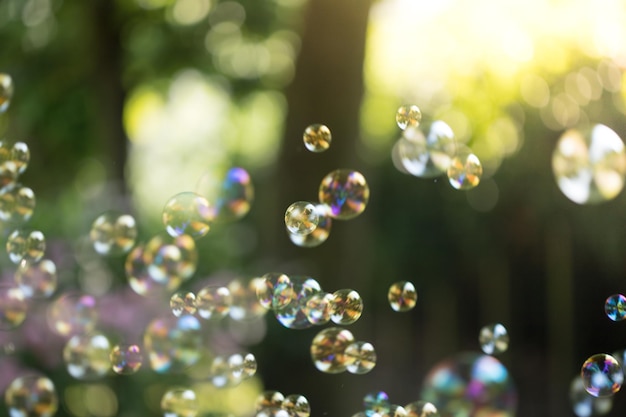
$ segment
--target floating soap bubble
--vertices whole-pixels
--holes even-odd
[[[357,341],[347,346],[344,352],[346,359],[348,372],[355,374],[364,374],[369,372],[376,366],[377,357],[374,346],[371,343],[362,341]]]
[[[388,300],[391,307],[394,311],[401,312],[409,311],[415,307],[418,295],[414,286],[413,283],[406,281],[400,281],[391,285],[388,291]]]
[[[38,375],[26,375],[14,379],[7,388],[5,392],[5,403],[11,417],[53,417],[56,413],[59,402],[57,393],[54,385],[51,380],[46,377]]]
[[[337,324],[347,325],[356,322],[361,316],[363,309],[363,301],[359,293],[351,289],[342,289],[334,292],[331,301],[331,320]]]
[[[626,296],[619,294],[615,294],[610,296],[606,299],[604,308],[606,314],[608,318],[614,321],[620,321],[626,319]]]
[[[332,374],[344,372],[349,364],[349,360],[344,354],[346,347],[354,342],[354,338],[351,332],[343,328],[331,327],[320,331],[314,338],[311,344],[311,353],[312,359],[317,369],[323,372]]]
[[[212,384],[217,388],[222,388],[228,385],[234,386],[240,382],[240,378],[235,380],[232,373],[231,367],[226,358],[219,356],[215,356],[211,364],[210,373],[209,378]]]
[[[54,262],[48,259],[42,259],[36,262],[31,262],[24,260],[21,261],[15,273],[15,282],[22,290],[26,298],[48,298],[53,294],[57,287],[57,275],[56,266]]]
[[[58,298],[50,305],[47,316],[49,327],[58,334],[62,336],[68,336],[80,333],[87,333],[94,329],[98,319],[98,313],[96,307],[96,300],[93,296],[76,293],[67,293],[62,295]]]
[[[290,205],[287,209],[285,213],[284,219],[287,230],[292,234],[305,235],[312,233],[316,228],[319,222],[319,217],[315,207],[312,203],[304,201],[299,201]]]
[[[160,282],[181,281],[189,279],[195,272],[197,265],[198,256],[195,241],[189,235],[182,235],[174,238],[164,234],[158,234],[148,241],[145,247],[143,255],[147,268],[148,272],[153,279]],[[167,285],[168,288],[174,285]]]
[[[311,295],[306,301],[304,312],[309,322],[315,325],[322,325],[328,323],[331,318],[331,308],[334,295],[327,293],[321,292]]]
[[[417,401],[409,404],[404,407],[407,413],[407,417],[439,417],[438,411],[435,405],[429,402],[425,401]]]
[[[305,130],[303,134],[303,140],[305,146],[309,151],[319,153],[327,150],[330,146],[332,139],[331,131],[328,127],[322,124],[313,124],[308,126]]]
[[[292,394],[285,397],[285,398],[282,404],[283,409],[288,412],[289,416],[296,417],[309,417],[311,412],[311,408],[309,402],[305,396],[297,394]]]
[[[613,199],[620,193],[624,185],[624,178],[626,174],[626,154],[622,140],[613,130],[603,124],[598,124],[588,129],[582,130],[570,129],[561,136],[552,155],[552,168],[558,186],[565,196],[574,202],[580,204],[594,204]]]
[[[13,146],[11,150],[11,160],[16,166],[18,174],[22,174],[27,168],[30,160],[30,152],[29,148],[27,144],[23,142],[16,142]]]
[[[28,309],[28,306],[23,291],[18,287],[2,283],[0,286],[0,330],[10,330],[22,324],[26,317]]]
[[[131,250],[135,243],[137,236],[137,226],[134,217],[128,214],[123,214],[111,211],[102,214],[96,218],[92,225],[90,233],[90,239],[96,252],[102,255],[114,256],[124,254]]]
[[[163,280],[160,275],[157,280],[149,273],[148,266],[144,255],[145,251],[144,245],[137,245],[128,255],[125,262],[125,272],[131,289],[138,294],[144,296],[160,296],[164,294],[178,289],[182,282],[181,276],[170,276]]]
[[[285,399],[284,395],[277,391],[267,390],[262,393],[257,399],[255,405],[257,411],[271,410],[275,410],[282,409],[282,405]]]
[[[190,236],[195,239],[205,236],[210,231],[210,224],[215,217],[215,211],[210,205],[207,199],[193,192],[184,192],[175,195],[167,202],[163,210],[162,219],[168,234],[173,237],[177,237],[185,234]]]
[[[19,184],[12,184],[0,190],[0,220],[17,225],[22,224],[30,219],[34,211],[36,203],[35,195],[32,189],[23,186]]]
[[[230,291],[227,287],[221,286],[205,286],[197,293],[195,305],[199,316],[204,319],[220,319],[227,315],[230,309],[232,302]]]
[[[611,411],[613,403],[613,397],[595,397],[589,394],[586,390],[581,377],[578,374],[572,381],[570,388],[570,400],[574,414],[575,414],[579,417],[588,417],[604,415]]]
[[[508,349],[509,343],[509,337],[506,329],[501,323],[497,323],[484,326],[479,333],[479,342],[482,350],[485,354],[492,355],[496,355],[504,352]]]
[[[293,329],[304,329],[312,326],[312,324],[308,319],[306,313],[307,302],[312,295],[321,292],[321,288],[319,284],[315,279],[305,276],[289,276],[290,283],[280,283],[275,286],[272,308],[278,321],[285,327]]]
[[[227,362],[230,373],[230,378],[233,382],[237,383],[244,379],[246,375],[244,373],[244,357],[240,354],[233,354],[228,357]]]
[[[5,112],[8,108],[10,104],[13,94],[14,90],[13,83],[12,79],[10,75],[4,73],[0,73],[0,113]]]
[[[190,389],[177,387],[168,390],[163,396],[161,400],[161,407],[164,417],[194,417],[198,414],[199,408],[199,404],[194,391]]]
[[[620,364],[613,356],[606,354],[596,354],[587,359],[584,363],[581,370],[581,375],[584,386],[587,392],[595,397],[603,397],[610,396],[620,390],[624,380],[624,373]]]
[[[515,415],[517,403],[517,394],[512,380],[506,367],[494,357],[475,353],[460,353],[451,358],[438,363],[430,371],[425,378],[421,398],[436,405],[441,415],[457,417],[472,415],[477,415],[511,417]]]
[[[317,247],[326,241],[329,237],[332,224],[332,220],[328,214],[329,211],[327,206],[323,205],[317,205],[316,210],[318,217],[318,222],[316,228],[311,233],[303,235],[304,234],[291,233],[287,228],[288,235],[290,239],[295,245],[308,248]]]
[[[115,373],[122,375],[127,375],[136,373],[140,368],[143,362],[143,355],[139,346],[133,344],[129,345],[125,344],[121,344],[116,346],[111,350],[109,358],[112,368]]]
[[[186,315],[179,318],[171,317],[153,320],[147,327],[144,334],[144,350],[147,354],[151,368],[158,373],[180,372],[193,365],[201,358],[202,339],[200,322],[193,316]]]
[[[170,299],[170,308],[175,317],[179,317],[184,314],[188,314],[191,315],[195,314],[197,308],[196,303],[196,295],[192,292],[177,292],[172,295]]]
[[[371,416],[372,414],[376,414],[383,415],[389,412],[391,406],[388,395],[383,391],[374,391],[376,392],[371,392],[365,395],[363,399],[363,403],[366,415]]]
[[[423,178],[434,178],[446,172],[450,165],[452,158],[457,153],[457,148],[452,129],[444,122],[439,120],[434,122],[426,129],[428,133],[425,135],[421,128],[407,128],[398,142],[398,151],[402,165],[412,175]]]
[[[255,375],[258,367],[256,357],[251,353],[249,353],[244,356],[243,365],[243,375],[247,378],[249,378]]]
[[[95,332],[88,334],[78,334],[71,337],[66,344],[63,351],[63,358],[68,372],[72,377],[82,380],[92,380],[104,377],[108,372],[111,366],[110,358],[111,346],[109,340],[104,334]]]
[[[264,316],[267,312],[266,308],[262,306],[257,297],[257,288],[262,285],[263,279],[259,277],[246,282],[239,279],[234,279],[227,285],[230,292],[232,301],[228,313],[231,318],[235,320],[249,320]]]
[[[403,406],[392,404],[388,413],[385,414],[384,417],[406,417],[408,416],[407,412]]]
[[[328,215],[334,219],[347,220],[354,218],[364,211],[368,203],[370,191],[367,183],[363,175],[359,172],[346,169],[338,169],[328,174],[323,178],[319,188],[319,201],[329,207]]]
[[[16,264],[21,262],[23,259],[30,262],[34,262],[40,260],[44,255],[46,246],[45,237],[43,233],[39,231],[23,230],[19,229],[14,231],[9,235],[6,246],[7,252],[11,261]]]
[[[249,173],[243,168],[235,167],[228,170],[225,174],[222,179],[217,180],[215,176],[208,174],[204,175],[200,180],[197,187],[198,193],[214,204],[214,220],[217,222],[226,222],[238,220],[244,216],[249,212],[254,196],[254,188]]]
[[[274,291],[275,286],[279,283],[290,283],[288,276],[282,273],[273,272],[264,274],[258,282],[256,289],[257,298],[259,302],[264,308],[268,309],[272,308],[272,304]]]
[[[422,116],[420,109],[415,105],[403,105],[399,107],[396,113],[396,122],[399,128],[403,130],[407,128],[417,128],[421,122]]]
[[[450,164],[447,170],[447,174],[449,181],[453,188],[460,190],[469,190],[479,185],[483,170],[482,165],[478,157],[469,150],[464,150],[456,153],[456,155],[451,159]]]

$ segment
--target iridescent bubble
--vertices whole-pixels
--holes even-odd
[[[312,323],[308,319],[306,313],[306,306],[307,302],[312,295],[321,292],[321,288],[319,284],[315,279],[305,276],[290,276],[290,283],[280,283],[275,286],[272,308],[278,321],[285,327],[293,329],[302,329],[311,327]]]
[[[2,283],[4,284],[0,284],[0,330],[10,330],[22,324],[26,317],[28,308],[23,291],[18,287]]]
[[[558,186],[565,196],[574,202],[580,204],[595,204],[615,198],[623,189],[626,172],[626,152],[621,138],[610,128],[601,124],[597,124],[588,129],[582,130],[570,129],[561,136],[552,155],[552,168]]]
[[[30,160],[30,152],[29,148],[27,144],[23,142],[15,142],[11,150],[11,160],[16,166],[18,174],[22,174],[26,169]]]
[[[158,373],[180,372],[193,365],[201,358],[202,338],[200,322],[193,316],[186,315],[179,318],[171,317],[154,320],[148,325],[144,334],[144,349],[148,356],[151,368]]]
[[[375,366],[377,361],[377,357],[374,346],[371,343],[362,341],[357,341],[347,346],[344,352],[345,357],[348,364],[347,367],[348,372],[355,374],[364,374],[370,372]]]
[[[23,259],[31,262],[35,262],[42,258],[45,252],[46,244],[45,237],[43,233],[39,231],[23,230],[19,229],[14,231],[9,235],[6,246],[7,252],[11,261],[14,263],[20,263]]]
[[[345,169],[338,169],[328,174],[323,178],[319,188],[319,201],[329,207],[329,214],[332,218],[342,220],[348,220],[356,217],[364,211],[368,203],[370,191],[367,183],[363,175],[356,171]]]
[[[331,302],[331,320],[337,324],[347,325],[356,322],[361,316],[363,309],[363,301],[359,293],[351,289],[342,289],[334,292]]]
[[[465,150],[459,152],[453,157],[447,170],[447,174],[449,181],[453,188],[460,190],[468,190],[477,186],[480,182],[483,171],[482,165],[478,157],[469,150]]]
[[[273,272],[271,273],[267,273],[262,276],[260,281],[258,281],[258,285],[256,289],[257,298],[259,302],[264,308],[268,309],[272,308],[273,297],[274,291],[275,286],[280,283],[290,283],[288,276],[282,273]]]
[[[197,188],[199,194],[206,197],[208,201],[214,202],[215,222],[227,222],[237,220],[244,216],[249,212],[254,196],[254,188],[249,173],[243,168],[235,167],[228,170],[222,179],[218,181],[214,181],[214,177],[208,174],[202,177],[199,182]]]
[[[309,417],[311,412],[311,408],[307,398],[301,395],[297,394],[293,394],[286,396],[282,404],[283,409],[287,411],[290,417]]]
[[[396,123],[400,129],[404,130],[408,127],[413,128],[417,128],[421,122],[422,116],[420,109],[415,105],[403,105],[399,107],[396,113]]]
[[[407,417],[439,417],[438,411],[435,405],[429,402],[425,401],[417,401],[409,404],[404,407],[407,413]]]
[[[137,226],[134,217],[130,215],[110,211],[102,214],[96,218],[92,225],[90,233],[90,239],[96,252],[102,255],[114,256],[124,254],[131,250],[135,243],[137,236]]]
[[[505,327],[499,323],[484,326],[480,331],[479,336],[479,342],[482,350],[485,354],[492,355],[496,355],[504,352],[508,349],[509,343],[509,336]]]
[[[383,415],[383,417],[406,417],[408,416],[407,412],[403,406],[392,404],[390,407],[389,412]]]
[[[596,354],[587,359],[584,363],[581,369],[581,376],[586,391],[594,397],[602,397],[611,396],[621,389],[624,379],[624,373],[620,364],[613,356],[606,354]]]
[[[0,73],[0,113],[5,112],[8,108],[12,99],[14,91],[13,83],[12,79],[10,75],[4,73]]]
[[[54,262],[48,259],[42,259],[36,262],[30,262],[26,260],[21,261],[15,273],[15,282],[22,290],[26,298],[48,298],[53,294],[57,287],[57,275],[56,266]]]
[[[626,319],[626,296],[619,294],[615,294],[610,296],[606,299],[604,308],[606,314],[608,318],[614,321],[620,321]]]
[[[391,307],[394,311],[400,312],[404,312],[412,310],[415,307],[418,295],[414,286],[413,283],[406,281],[400,281],[391,285],[388,291],[388,300]]]
[[[57,412],[59,401],[55,387],[51,380],[46,377],[38,375],[26,375],[14,379],[7,388],[5,392],[5,403],[11,417],[53,417]]]
[[[299,201],[290,205],[286,210],[284,218],[285,224],[288,231],[293,234],[306,235],[312,233],[316,228],[319,222],[319,217],[315,207],[312,203],[304,201]]]
[[[12,184],[0,190],[0,220],[13,224],[19,225],[24,223],[30,219],[34,211],[36,203],[35,195],[32,189],[23,186],[19,184]]]
[[[322,325],[328,323],[331,318],[331,308],[334,295],[328,293],[320,292],[312,295],[306,301],[304,312],[309,322],[315,325]]]
[[[199,408],[199,404],[194,391],[187,388],[176,387],[168,390],[163,396],[161,400],[161,408],[165,417],[194,417],[198,414]]]
[[[371,416],[372,414],[376,414],[383,415],[389,412],[391,405],[387,393],[380,391],[374,391],[376,392],[371,392],[365,395],[363,399],[363,403],[366,415]]]
[[[204,319],[220,319],[227,315],[230,309],[232,302],[230,291],[227,287],[219,286],[213,286],[209,285],[202,288],[198,293],[196,299],[196,306],[198,315]]]
[[[243,365],[243,373],[246,378],[249,378],[255,375],[258,367],[256,357],[251,353],[249,353],[244,356]]]
[[[177,289],[182,284],[182,278],[178,276],[171,276],[166,279],[155,279],[149,272],[147,263],[144,255],[145,251],[144,245],[137,245],[128,255],[125,262],[125,272],[131,289],[138,294],[144,296],[159,296]]]
[[[441,415],[455,417],[465,417],[469,415],[496,415],[504,417],[514,417],[517,404],[517,393],[508,371],[504,365],[492,356],[483,355],[475,353],[460,353],[435,365],[426,376],[423,386],[421,398],[436,405]]]
[[[146,245],[143,254],[148,272],[153,279],[160,282],[165,282],[182,280],[186,280],[192,276],[195,272],[197,265],[198,256],[195,241],[189,235],[183,235],[176,237],[172,237],[162,234],[154,236]],[[173,285],[167,285],[168,288]]]
[[[175,317],[179,317],[184,314],[188,314],[191,315],[195,314],[197,308],[196,303],[196,295],[192,292],[177,292],[172,295],[170,299],[170,308]]]
[[[262,278],[258,277],[246,282],[239,279],[234,279],[227,285],[232,298],[232,302],[228,314],[234,320],[249,320],[264,316],[268,310],[262,306],[257,297],[257,289],[262,282]]]
[[[283,394],[277,391],[267,390],[262,393],[256,400],[256,410],[261,411],[269,409],[281,409],[283,403],[285,399]]]
[[[425,136],[421,128],[407,128],[398,143],[398,151],[403,166],[412,175],[423,178],[434,178],[446,172],[454,155],[457,153],[456,144],[453,131],[445,122],[439,120],[433,122],[428,129],[428,132]]]
[[[93,296],[76,293],[65,293],[58,298],[50,305],[47,317],[50,328],[58,334],[64,336],[90,332],[95,326],[98,319],[98,315],[96,307],[96,300]]]
[[[115,373],[122,375],[127,375],[136,373],[140,368],[143,362],[143,355],[139,346],[137,345],[120,344],[115,346],[111,351],[109,357],[112,368]]]
[[[589,394],[586,390],[581,377],[578,374],[572,381],[570,388],[570,400],[574,414],[575,414],[579,417],[588,417],[604,415],[611,411],[613,403],[613,397],[595,397]]]
[[[111,350],[111,346],[109,340],[104,334],[98,332],[89,334],[78,334],[71,337],[66,344],[63,353],[63,358],[68,372],[73,378],[84,380],[92,380],[104,377],[108,372],[111,366],[109,357]]]
[[[292,233],[287,229],[288,235],[290,239],[295,245],[308,248],[317,247],[326,241],[329,237],[332,224],[332,220],[328,214],[329,211],[327,206],[321,204],[316,206],[316,211],[318,215],[318,223],[315,229],[310,233],[305,235]]]
[[[330,146],[332,139],[331,131],[328,127],[322,124],[313,124],[308,126],[305,130],[303,134],[303,140],[305,146],[309,151],[319,153],[327,150]]]
[[[332,374],[344,372],[349,364],[349,360],[344,354],[346,347],[354,342],[354,338],[351,332],[343,328],[331,327],[320,331],[314,338],[311,344],[311,357],[317,369],[323,372]]]
[[[215,211],[210,205],[207,199],[193,192],[183,192],[172,197],[166,204],[163,210],[162,219],[168,234],[173,237],[177,237],[186,234],[195,239],[205,236],[210,231],[210,224],[213,220],[215,216]]]

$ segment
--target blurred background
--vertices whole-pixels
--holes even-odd
[[[160,213],[169,198],[182,191],[196,191],[200,180],[213,181],[234,165],[247,169],[255,189],[251,211],[239,221],[215,225],[198,243],[198,271],[184,288],[196,291],[207,282],[258,276],[271,271],[313,276],[326,291],[353,287],[364,300],[363,318],[349,328],[359,340],[371,341],[379,355],[376,367],[368,375],[325,375],[312,365],[309,346],[318,329],[294,330],[282,327],[271,314],[249,326],[212,341],[214,349],[254,352],[260,369],[252,382],[235,392],[211,388],[189,375],[161,375],[144,366],[138,374],[85,383],[70,378],[62,362],[63,339],[37,327],[41,320],[29,316],[20,328],[0,334],[7,349],[0,362],[2,390],[26,368],[47,374],[55,384],[60,400],[58,416],[97,417],[161,415],[159,400],[168,385],[195,384],[202,399],[201,416],[240,415],[236,404],[251,403],[264,388],[307,396],[315,416],[350,416],[363,408],[362,396],[377,389],[387,392],[394,403],[405,404],[419,399],[424,377],[436,363],[461,351],[480,351],[478,336],[481,326],[499,321],[509,330],[510,348],[498,358],[508,369],[517,391],[516,416],[573,416],[569,386],[588,356],[626,349],[625,323],[609,321],[603,310],[606,297],[625,291],[626,195],[593,204],[574,204],[558,188],[550,159],[564,130],[599,122],[626,136],[626,4],[619,0],[443,0],[432,2],[413,0],[0,0],[0,72],[11,75],[15,92],[7,110],[0,114],[0,137],[29,144],[30,165],[21,178],[37,195],[37,207],[28,225],[47,235],[47,255],[57,263],[59,286],[56,295],[75,287],[101,300],[101,328],[124,327],[107,310],[145,302],[128,290],[123,257],[100,258],[86,252],[85,239],[96,216],[111,208],[135,215],[141,241],[163,230]],[[444,120],[481,160],[484,172],[479,186],[466,192],[453,189],[445,176],[428,180],[409,175],[392,160],[392,148],[401,135],[394,116],[401,104],[416,104],[426,120]],[[351,222],[335,222],[330,238],[316,249],[294,246],[285,232],[283,212],[293,201],[316,200],[321,178],[336,168],[356,169],[366,177],[372,194],[366,211]],[[388,285],[401,280],[414,282],[419,296],[416,308],[408,313],[393,312],[387,300]],[[309,153],[302,143],[302,132],[311,123],[324,123],[333,132],[330,150],[319,154]],[[151,315],[125,316],[124,323],[138,339]],[[626,412],[626,395],[617,392],[609,416]],[[0,260],[4,280],[12,281],[15,267],[3,253]]]

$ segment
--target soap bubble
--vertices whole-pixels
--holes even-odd
[[[10,330],[22,324],[26,317],[28,308],[23,291],[18,287],[8,284],[0,283],[0,330]]]
[[[288,235],[291,241],[297,246],[309,248],[316,247],[325,242],[329,237],[332,224],[332,220],[328,214],[329,211],[327,206],[322,205],[315,206],[318,217],[318,222],[316,228],[311,233],[303,235],[304,234],[291,233],[287,228]]]
[[[10,75],[4,73],[0,73],[0,113],[5,112],[8,108],[12,99],[14,91],[13,83],[12,79]]]
[[[407,413],[407,417],[439,417],[438,411],[435,405],[429,402],[425,401],[417,401],[409,404],[404,407]]]
[[[256,357],[251,353],[249,353],[244,356],[243,365],[243,373],[246,378],[249,378],[255,375],[257,370],[258,365],[257,362]]]
[[[11,417],[53,417],[57,412],[59,401],[55,387],[51,380],[44,376],[36,375],[26,375],[14,379],[7,388],[5,392],[5,403]]]
[[[606,354],[596,354],[587,359],[584,363],[581,370],[581,375],[584,386],[587,392],[595,397],[603,397],[610,396],[620,390],[624,380],[624,373],[620,364],[613,356]]]
[[[589,129],[582,130],[572,129],[568,130],[560,137],[552,156],[552,168],[558,186],[565,196],[574,202],[580,204],[595,204],[615,198],[623,189],[626,172],[626,152],[621,138],[610,128],[601,124],[597,124]]]
[[[30,152],[29,148],[27,144],[23,142],[15,142],[11,150],[11,160],[16,166],[18,174],[22,174],[27,169],[30,159]]]
[[[276,317],[283,326],[293,329],[304,329],[312,326],[312,324],[308,319],[306,313],[307,302],[312,295],[321,292],[321,288],[319,284],[315,279],[305,276],[291,276],[288,283],[282,282],[277,284],[274,289],[273,303],[272,307]]]
[[[137,227],[135,219],[131,215],[118,213],[113,211],[109,211],[102,214],[96,218],[92,225],[90,233],[90,239],[96,252],[102,255],[116,256],[127,253],[134,245],[137,237]]]
[[[171,317],[153,320],[147,327],[144,336],[144,349],[148,356],[151,368],[158,373],[180,372],[193,365],[200,359],[202,344],[202,339],[200,322],[193,316],[186,315],[179,318]]]
[[[613,404],[613,397],[595,397],[589,394],[586,390],[580,375],[577,375],[572,381],[570,388],[570,400],[574,414],[575,414],[579,417],[588,417],[604,415],[608,413],[611,409]]]
[[[172,295],[170,299],[170,308],[174,316],[179,317],[184,314],[188,314],[191,315],[195,314],[197,308],[196,305],[196,295],[192,292],[177,292]]]
[[[509,343],[509,337],[506,329],[501,323],[497,323],[484,326],[479,333],[479,342],[482,350],[485,354],[492,355],[496,355],[504,352],[508,349]]]
[[[319,201],[329,207],[329,214],[332,218],[342,220],[348,220],[356,217],[364,211],[368,203],[370,191],[367,183],[363,175],[359,172],[346,169],[338,169],[328,174],[323,178],[319,188]]]
[[[237,220],[243,217],[249,212],[254,196],[254,188],[249,173],[244,169],[239,167],[235,167],[228,170],[223,177],[223,179],[216,181],[214,176],[207,174],[202,177],[199,182],[197,188],[198,194],[207,198],[207,200],[214,203],[214,218],[215,222],[227,222]]]
[[[20,263],[23,259],[32,262],[37,261],[42,258],[45,252],[46,244],[44,235],[41,231],[21,230],[19,229],[14,231],[9,235],[6,246],[7,252],[11,261],[14,263]]]
[[[285,398],[283,394],[277,391],[267,390],[262,393],[257,399],[255,404],[257,412],[258,411],[277,409],[281,409]]]
[[[148,241],[144,250],[143,255],[148,272],[153,279],[159,282],[166,283],[173,281],[187,280],[195,273],[198,257],[195,241],[189,235],[182,235],[174,238],[164,234],[158,234]],[[168,284],[168,288],[174,287]]]
[[[109,357],[111,350],[111,346],[107,337],[103,334],[97,332],[89,334],[80,334],[72,336],[67,342],[63,351],[63,358],[67,368],[68,373],[74,378],[84,380],[92,380],[101,378],[107,374],[111,366]]]
[[[388,300],[391,307],[394,311],[401,312],[409,311],[415,307],[418,295],[414,286],[413,283],[406,281],[400,281],[391,285],[388,291]]]
[[[187,388],[171,388],[163,396],[161,400],[161,407],[164,417],[194,417],[198,414],[199,408],[198,400],[194,391]]]
[[[284,220],[288,231],[293,234],[306,235],[312,233],[316,228],[319,222],[319,217],[315,207],[312,203],[304,201],[299,201],[290,205],[285,212]]]
[[[357,341],[347,346],[344,352],[348,365],[347,366],[348,373],[357,374],[364,374],[369,372],[376,366],[377,357],[374,346],[371,343],[362,341]]]
[[[604,308],[606,314],[608,318],[614,321],[620,321],[626,319],[626,296],[619,294],[615,294],[610,296],[606,299]]]
[[[334,295],[328,293],[320,292],[312,295],[306,300],[306,304],[304,310],[304,312],[309,322],[315,325],[322,325],[328,323],[331,318],[331,306]]]
[[[215,211],[210,205],[207,199],[193,192],[184,192],[175,195],[167,202],[163,210],[162,219],[168,234],[173,237],[177,237],[186,234],[195,239],[205,236],[210,231],[210,224],[213,220],[215,216]]]
[[[311,408],[307,398],[301,395],[297,394],[292,394],[285,397],[281,407],[288,412],[289,416],[296,417],[310,417]]]
[[[17,225],[27,222],[31,217],[34,211],[36,203],[35,195],[32,189],[23,186],[19,184],[12,184],[0,190],[0,220]]]
[[[408,416],[407,412],[403,406],[392,404],[390,407],[389,412],[384,415],[384,417],[406,417]]]
[[[141,367],[143,360],[143,355],[139,346],[135,345],[120,344],[115,346],[111,351],[109,357],[112,368],[115,373],[122,375],[127,375],[136,373]]]
[[[266,308],[262,306],[257,297],[257,289],[262,282],[262,278],[255,278],[246,282],[239,279],[234,279],[227,285],[230,292],[232,301],[228,313],[231,318],[238,321],[243,320],[249,320],[264,316],[267,312]]]
[[[349,359],[344,354],[346,347],[354,342],[353,334],[349,331],[343,328],[331,327],[320,331],[314,338],[311,344],[311,357],[317,369],[323,372],[332,374],[344,372],[349,364]]]
[[[209,285],[202,288],[198,293],[196,297],[196,308],[199,316],[204,319],[220,319],[227,315],[230,309],[232,302],[230,291],[227,287],[221,286],[213,286]]]
[[[87,333],[94,329],[98,318],[98,313],[96,307],[96,300],[93,296],[76,293],[67,293],[62,295],[58,298],[50,305],[47,317],[51,329],[61,336],[68,336],[80,333]]]
[[[54,262],[48,259],[42,259],[36,262],[30,262],[26,260],[21,261],[15,273],[15,282],[22,290],[26,298],[48,298],[53,294],[57,287],[57,275],[56,266]]]
[[[506,367],[494,357],[475,353],[460,353],[451,358],[438,363],[430,371],[425,378],[421,398],[436,405],[442,415],[458,417],[470,415],[496,415],[504,417],[514,417],[517,404],[517,393]]]
[[[319,153],[327,150],[330,146],[332,139],[331,131],[328,127],[322,124],[313,124],[308,126],[305,130],[303,134],[303,139],[305,146],[309,151]]]
[[[480,182],[483,171],[482,165],[478,157],[469,150],[464,150],[456,153],[457,154],[453,157],[447,170],[447,174],[449,181],[453,188],[460,190],[468,190],[477,186]]]
[[[426,136],[420,128],[407,128],[398,142],[398,151],[403,166],[412,175],[423,178],[434,178],[446,172],[450,165],[451,161],[457,150],[453,132],[449,125],[442,121],[438,120],[433,122],[427,130]]]
[[[399,107],[396,113],[396,123],[400,129],[404,130],[408,127],[413,128],[417,128],[421,122],[422,116],[420,109],[415,105],[403,105]]]
[[[365,414],[368,415],[378,414],[382,416],[390,411],[391,404],[390,404],[388,395],[383,391],[377,391],[375,392],[371,392],[365,395],[363,399],[363,403],[365,410]]]
[[[144,245],[137,245],[128,255],[125,262],[125,272],[131,289],[138,294],[144,296],[159,296],[171,291],[175,291],[182,283],[182,278],[179,276],[170,276],[163,280],[161,276],[156,280],[149,272],[146,261]]]
[[[347,325],[356,322],[361,316],[363,309],[363,301],[359,293],[351,289],[342,289],[334,292],[331,301],[331,320],[337,324]]]
[[[264,308],[268,309],[272,308],[273,297],[274,291],[275,286],[280,283],[290,283],[289,277],[281,273],[274,272],[270,273],[267,273],[262,276],[256,289],[257,298],[259,302]]]

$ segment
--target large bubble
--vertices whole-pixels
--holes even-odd
[[[96,307],[96,300],[94,296],[71,292],[62,295],[51,304],[47,316],[48,322],[51,329],[60,335],[65,336],[88,332],[94,329],[98,319],[98,313]]]
[[[165,282],[181,280],[186,280],[192,276],[195,271],[197,266],[198,256],[195,241],[189,235],[183,235],[176,237],[171,237],[164,234],[160,234],[153,237],[145,246],[143,254],[144,259],[148,272],[153,279],[159,282]]]
[[[574,414],[579,417],[588,417],[604,415],[608,413],[611,409],[613,404],[613,397],[594,397],[586,391],[583,381],[580,375],[577,375],[572,381],[570,388],[570,400]]]
[[[168,234],[173,237],[177,237],[186,234],[195,239],[205,236],[210,231],[210,224],[213,220],[215,216],[215,211],[210,205],[207,199],[200,195],[193,192],[184,192],[175,195],[168,201],[163,209],[162,218]]]
[[[138,233],[135,219],[130,215],[109,211],[98,216],[93,223],[90,232],[90,239],[96,252],[102,255],[112,255],[110,256],[125,254],[134,246]]]
[[[315,279],[304,276],[290,276],[288,282],[278,282],[274,288],[273,304],[272,307],[278,321],[285,327],[293,329],[302,329],[310,327],[313,325],[307,317],[307,302],[312,295],[321,292],[321,288],[319,284]]]
[[[588,358],[584,363],[581,369],[581,375],[584,386],[588,393],[596,397],[603,397],[610,396],[620,390],[624,381],[624,373],[621,365],[613,356],[606,354],[597,354]]]
[[[199,360],[201,355],[202,341],[200,321],[192,316],[187,315],[179,318],[174,317],[160,318],[153,320],[147,327],[144,334],[144,350],[148,356],[151,368],[158,373],[180,372],[193,365]]]
[[[51,380],[46,377],[38,375],[27,375],[19,377],[12,381],[5,392],[5,402],[11,417],[50,417],[54,416],[58,408],[59,402],[55,387]]]
[[[331,327],[320,331],[314,338],[311,344],[311,357],[317,369],[323,372],[332,374],[344,372],[350,364],[354,363],[351,357],[347,357],[344,352],[348,346],[354,342],[354,337],[352,333],[346,329],[335,327]]]
[[[63,357],[69,374],[76,379],[87,380],[91,380],[104,377],[108,372],[111,367],[110,358],[111,346],[108,338],[104,334],[97,332],[93,332],[95,333],[75,335],[69,339],[63,351]]]
[[[437,120],[424,130],[420,128],[407,128],[398,142],[398,151],[403,167],[412,175],[423,178],[432,178],[446,173],[457,150],[454,134],[449,125],[442,121]],[[427,134],[422,133],[427,130]]]
[[[57,288],[57,275],[56,266],[54,262],[48,259],[41,259],[40,261],[34,262],[29,262],[25,260],[21,261],[15,273],[15,278],[16,284],[20,287],[27,298],[46,298],[51,296]]]
[[[347,169],[338,169],[327,174],[322,180],[319,189],[319,201],[329,207],[329,214],[332,218],[342,220],[348,220],[358,216],[364,211],[369,200],[370,192],[369,187],[363,175],[359,172]]]

